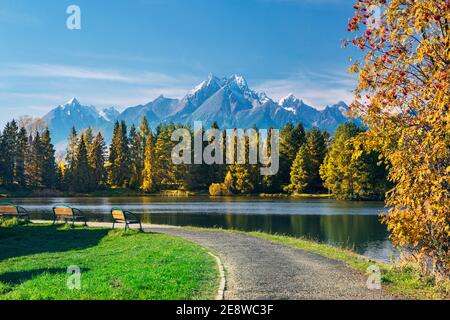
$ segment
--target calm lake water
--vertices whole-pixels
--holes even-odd
[[[382,202],[360,202],[338,201],[331,199],[287,199],[241,198],[218,198],[212,199],[207,197],[174,198],[162,197],[135,197],[131,198],[40,198],[14,199],[15,202],[24,206],[31,212],[33,218],[46,219],[51,219],[51,207],[56,204],[68,204],[83,210],[88,216],[90,221],[110,221],[109,211],[111,207],[117,206],[140,214],[144,223],[164,224],[182,226],[214,227],[247,231],[261,231],[271,233],[286,234],[299,237],[304,237],[335,245],[348,247],[362,254],[378,259],[388,261],[393,251],[386,228],[379,221],[378,214],[385,209]]]

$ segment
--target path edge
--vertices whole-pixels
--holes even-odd
[[[224,300],[224,296],[226,284],[226,278],[224,268],[224,266],[220,258],[214,254],[210,252],[207,253],[212,256],[216,261],[219,271],[220,281],[218,291],[215,300]]]

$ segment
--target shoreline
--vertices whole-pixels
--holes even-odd
[[[21,191],[14,191],[0,190],[0,200],[5,199],[30,198],[30,199],[37,198],[108,198],[121,197],[125,198],[142,197],[150,197],[185,198],[205,197],[213,199],[219,199],[236,198],[241,199],[250,198],[273,199],[330,199],[339,200],[332,194],[326,194],[322,193],[314,194],[288,194],[280,193],[270,194],[266,193],[244,194],[240,194],[224,196],[212,196],[206,191],[195,192],[180,190],[166,190],[155,193],[142,193],[137,191],[126,189],[111,189],[113,190],[102,191],[86,194],[80,194],[68,192],[61,192],[52,190],[32,191],[25,190]],[[380,200],[373,199],[375,200],[360,200],[360,201],[366,201],[375,202]],[[354,202],[360,202],[357,200],[347,200]]]

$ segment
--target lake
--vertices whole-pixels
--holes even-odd
[[[381,260],[389,261],[393,251],[392,245],[388,239],[388,233],[385,226],[380,224],[378,214],[385,209],[382,202],[362,202],[340,201],[332,199],[271,199],[255,197],[238,197],[220,198],[198,197],[176,198],[151,196],[153,197],[101,198],[34,198],[14,199],[14,202],[25,206],[35,219],[52,219],[51,209],[54,204],[68,204],[83,210],[91,221],[110,221],[109,212],[110,208],[115,206],[130,210],[141,216],[143,222],[148,223],[184,226],[210,227],[283,234],[311,239],[326,243],[350,248],[361,254]]]

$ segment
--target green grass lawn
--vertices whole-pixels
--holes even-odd
[[[133,231],[115,231],[99,228],[71,228],[67,226],[36,225],[24,226],[8,226],[3,223],[0,227],[0,300],[10,299],[41,300],[93,299],[136,300],[148,299],[153,300],[206,299],[214,298],[218,287],[218,272],[215,259],[203,248],[188,241],[175,237],[159,234],[140,233]],[[79,266],[81,270],[81,290],[69,290],[66,284],[68,279],[67,268],[73,265]]]

